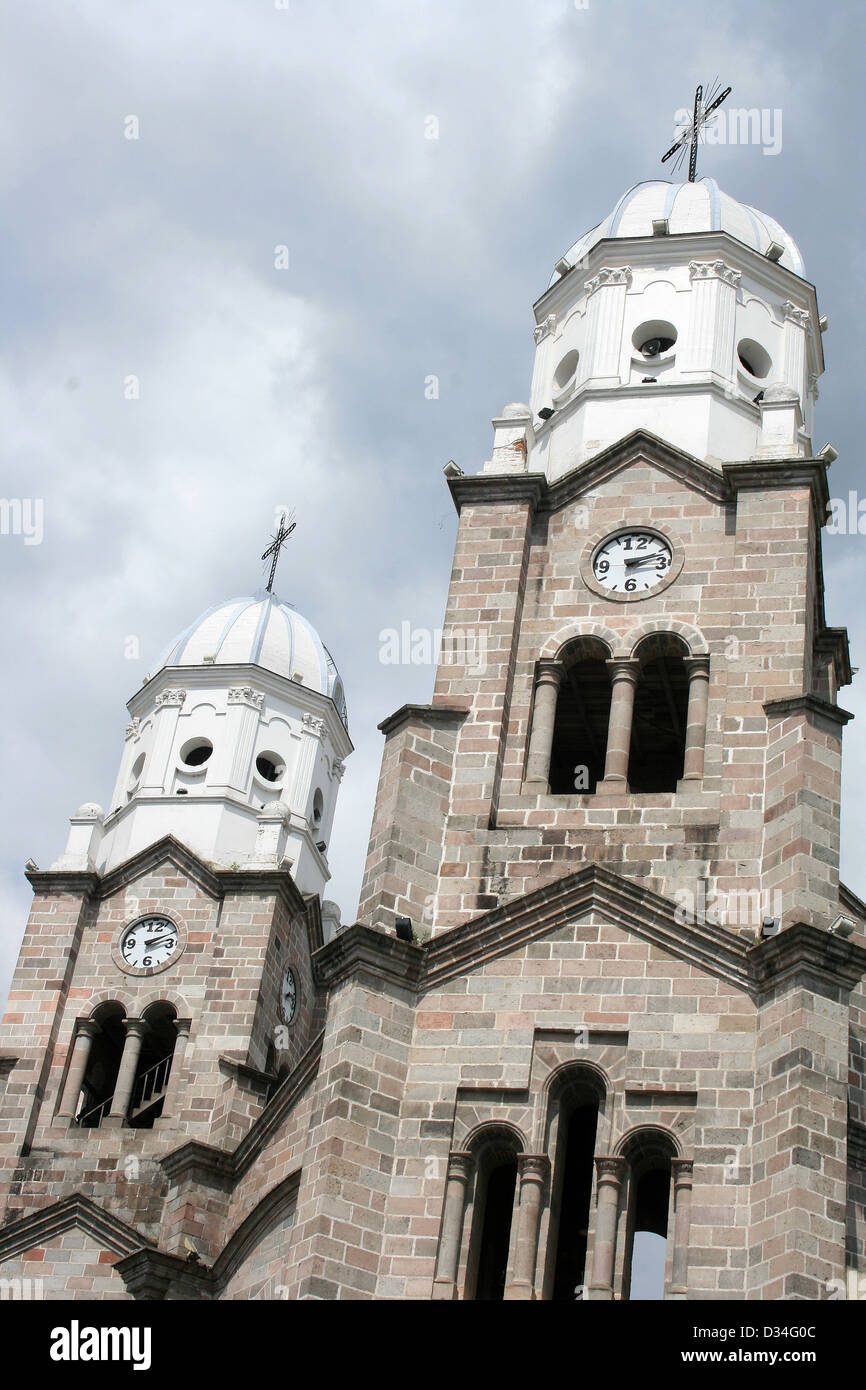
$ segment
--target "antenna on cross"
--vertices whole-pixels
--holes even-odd
[[[693,114],[692,118],[675,143],[662,157],[662,164],[676,154],[677,157],[673,167],[674,173],[681,166],[685,153],[689,149],[689,164],[688,181],[694,182],[696,178],[698,145],[710,119],[733,89],[729,86],[719,93],[718,79],[715,79],[706,103],[703,100],[703,87],[699,85],[696,90]]]
[[[297,525],[294,519],[294,511],[290,515],[283,511],[278,525],[276,535],[271,537],[272,543],[261,556],[262,560],[272,557],[270,572],[265,592],[272,592],[276,569],[281,549]]]

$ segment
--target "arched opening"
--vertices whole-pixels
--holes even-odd
[[[109,1002],[99,1006],[91,1016],[98,1025],[98,1031],[92,1039],[87,1064],[75,1113],[75,1123],[83,1128],[97,1128],[108,1113],[114,1092],[125,1041],[124,1010],[122,1005],[116,1002]]]
[[[645,638],[634,653],[641,663],[635,695],[628,769],[628,782],[631,792],[674,792],[683,775],[688,711],[688,675],[684,659],[690,653],[682,639],[670,633],[658,633]]]
[[[508,1271],[517,1176],[518,1139],[511,1131],[492,1128],[482,1134],[473,1146],[477,1159],[467,1277],[467,1298],[478,1301],[496,1301],[504,1299]]]
[[[599,1112],[604,1103],[605,1090],[600,1076],[577,1063],[560,1073],[550,1090],[548,1145],[553,1154],[553,1169],[550,1219],[544,1287],[544,1297],[553,1301],[573,1302],[588,1281],[588,1244],[594,1176],[594,1161]]]
[[[668,1235],[671,1204],[671,1165],[676,1152],[673,1140],[662,1131],[646,1130],[635,1138],[624,1153],[629,1165],[628,1227],[623,1277],[623,1297],[635,1301],[662,1301],[665,1296],[668,1256]]]
[[[549,777],[550,793],[556,795],[593,793],[604,774],[611,695],[611,683],[606,661],[611,653],[599,638],[576,638],[565,650],[561,659],[563,673],[557,700]]]
[[[173,1005],[164,1001],[158,1001],[147,1008],[142,1016],[148,1025],[143,1038],[128,1114],[128,1122],[131,1127],[150,1128],[162,1112],[177,1036],[175,1024],[176,1011]]]

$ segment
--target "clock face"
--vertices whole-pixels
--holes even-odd
[[[293,970],[289,966],[284,973],[281,990],[281,1011],[284,1021],[288,1024],[292,1022],[297,1008],[297,984]]]
[[[668,577],[673,558],[671,545],[655,532],[634,530],[620,533],[603,542],[595,553],[592,564],[593,574],[598,584],[613,594],[641,594],[651,589]]]
[[[165,965],[179,950],[179,936],[177,927],[171,920],[160,916],[151,916],[137,922],[128,928],[121,939],[120,948],[122,959],[128,966],[143,969]]]

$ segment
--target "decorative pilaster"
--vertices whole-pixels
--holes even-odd
[[[170,778],[169,759],[174,743],[179,715],[187,694],[186,689],[167,689],[157,695],[154,704],[154,717],[155,731],[152,749],[146,764],[145,773],[138,791],[143,795],[156,795],[164,793]]]
[[[454,1151],[449,1154],[442,1225],[432,1297],[437,1300],[453,1300],[457,1298],[457,1287],[456,1280],[464,1220],[467,1185],[474,1169],[474,1156],[471,1152]]]
[[[690,262],[691,300],[688,336],[681,366],[683,371],[712,372],[728,380],[734,375],[734,347],[737,287],[742,275],[720,259],[709,262]]]
[[[798,398],[802,401],[805,395],[806,377],[806,336],[811,320],[809,311],[799,308],[791,301],[785,301],[782,306],[785,315],[784,324],[784,382],[796,392]]]
[[[256,737],[264,699],[263,693],[249,687],[232,687],[227,691],[227,745],[234,750],[227,780],[229,785],[242,792],[246,791],[251,773]]]
[[[535,1296],[535,1277],[538,1249],[538,1241],[543,1194],[550,1170],[550,1160],[546,1154],[519,1154],[517,1162],[518,1170],[519,1200],[518,1228],[513,1277],[505,1292],[505,1300],[533,1300]]]
[[[627,1165],[625,1158],[616,1156],[602,1156],[595,1159],[597,1179],[597,1205],[589,1299],[593,1301],[609,1301],[613,1299],[613,1279],[615,1263],[616,1234],[621,1188]]]
[[[632,279],[631,267],[626,266],[617,268],[604,267],[584,285],[588,298],[587,313],[588,317],[586,341],[589,352],[586,375],[593,380],[619,384],[622,353],[625,298]]]
[[[554,733],[557,702],[563,673],[560,665],[550,661],[540,661],[537,667],[535,693],[525,779],[527,786],[534,790],[548,791],[550,761]]]

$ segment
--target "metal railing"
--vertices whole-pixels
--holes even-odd
[[[165,1092],[174,1054],[169,1054],[137,1078],[133,1090],[128,1116],[133,1116],[160,1098]]]
[[[110,1110],[114,1097],[112,1095],[96,1106],[75,1116],[74,1121],[75,1125],[79,1127],[98,1128],[105,1116]]]

